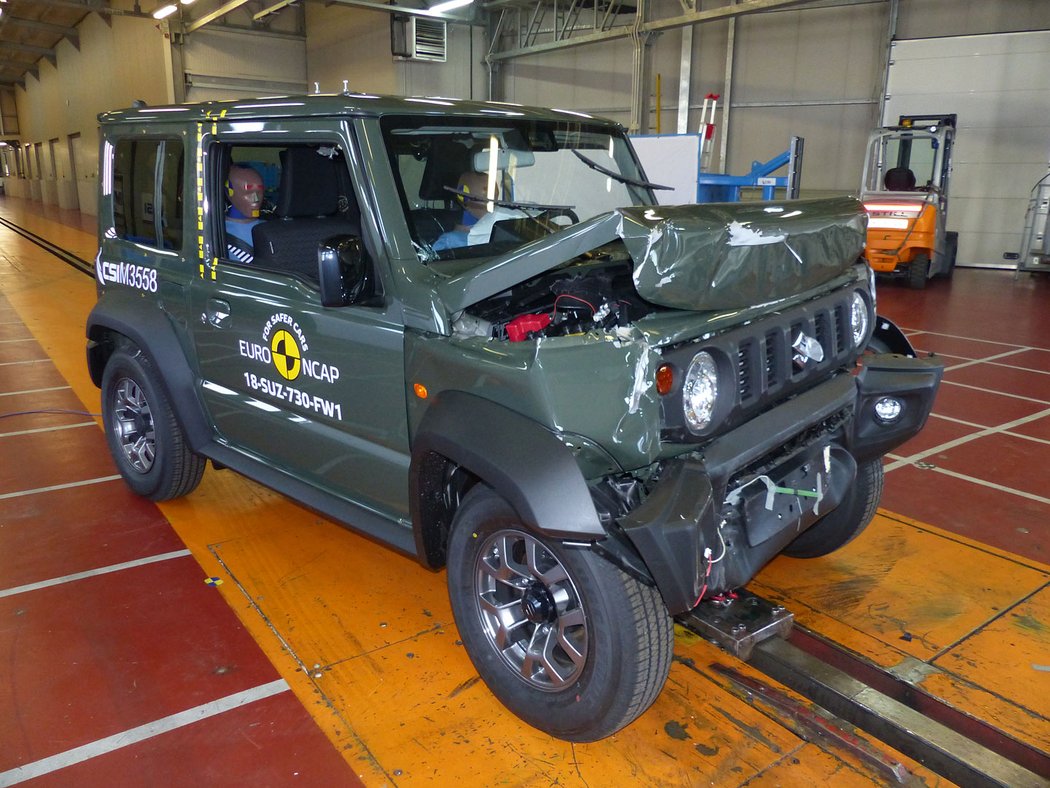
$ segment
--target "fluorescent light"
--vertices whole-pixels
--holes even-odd
[[[466,6],[471,5],[474,0],[445,0],[445,1],[437,4],[429,8],[428,10],[433,13],[441,13]]]
[[[165,18],[174,13],[178,8],[178,6],[172,3],[158,8],[152,14],[153,18],[160,20]]]

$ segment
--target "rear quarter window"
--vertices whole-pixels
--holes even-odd
[[[184,153],[181,141],[175,138],[165,139],[118,140],[114,149],[113,195],[114,229],[118,237],[130,241],[170,250],[180,250],[182,246],[184,201],[183,196],[183,169]]]

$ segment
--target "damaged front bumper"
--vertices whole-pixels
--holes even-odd
[[[875,460],[918,433],[929,415],[944,368],[940,360],[870,355],[857,376],[842,374],[793,398],[709,442],[701,452],[666,462],[656,485],[645,501],[618,522],[641,556],[672,614],[682,613],[694,607],[703,589],[712,594],[744,585],[766,563],[804,531],[840,504],[848,495],[860,463]]]

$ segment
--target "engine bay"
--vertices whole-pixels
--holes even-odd
[[[632,279],[633,265],[630,257],[620,243],[612,245],[547,272],[476,304],[458,318],[454,326],[456,333],[516,342],[539,338],[578,335],[594,331],[608,332],[627,325],[661,308],[643,300],[637,293]]]

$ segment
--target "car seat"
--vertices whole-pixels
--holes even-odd
[[[302,146],[280,151],[281,172],[273,220],[256,225],[252,230],[256,264],[294,273],[314,281],[318,278],[318,247],[325,239],[339,235],[360,235],[359,211],[342,156],[322,154],[317,148]]]

